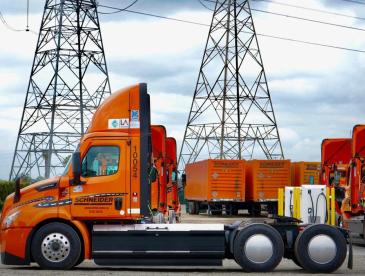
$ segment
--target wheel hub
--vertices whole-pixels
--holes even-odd
[[[327,235],[322,234],[313,237],[308,244],[308,254],[311,259],[315,262],[321,264],[325,264],[330,262],[335,258],[337,251],[337,247],[335,242],[331,237]]]
[[[261,234],[255,234],[248,238],[245,244],[244,248],[244,252],[247,257],[251,262],[258,263],[258,264],[267,262],[272,256],[274,251],[273,248],[273,244],[271,240],[265,235]]]
[[[65,235],[58,233],[52,233],[45,237],[43,240],[41,247],[43,257],[52,262],[61,262],[65,260],[68,256],[70,252],[70,243],[68,239]]]

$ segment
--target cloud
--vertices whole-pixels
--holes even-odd
[[[259,36],[258,38],[277,120],[286,157],[295,160],[320,160],[320,144],[323,139],[329,137],[349,137],[353,125],[365,122],[363,104],[365,100],[364,86],[365,55],[361,54],[306,45]],[[111,84],[113,90],[139,82],[147,82],[151,96],[153,124],[166,124],[168,135],[176,137],[179,147],[182,140],[208,31],[207,27],[199,26],[127,13],[120,13],[113,15],[100,15],[105,49]],[[4,38],[0,46],[0,132],[3,142],[0,146],[0,159],[3,165],[0,170],[0,178],[8,178],[12,153],[15,143],[37,37],[31,33],[12,32],[0,24],[0,34]],[[365,49],[365,38],[361,32],[322,25],[254,12],[254,21],[257,32],[261,33],[359,49]],[[212,15],[195,0],[155,0],[153,1],[139,1],[132,9],[209,24]],[[263,9],[347,25],[362,27],[363,21],[354,19],[308,11],[266,3],[251,1],[251,6]],[[341,1],[293,0],[286,3],[311,7],[358,16],[364,15],[364,9],[359,9],[359,5],[351,5]],[[2,11],[7,21],[14,27],[25,28],[25,5],[14,5],[14,1],[2,0]],[[40,21],[44,0],[31,1],[30,26],[37,31]],[[128,1],[103,0],[103,4],[123,7]]]

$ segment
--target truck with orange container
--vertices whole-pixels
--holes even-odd
[[[365,211],[365,125],[357,125],[353,127],[352,136],[352,157],[349,163],[347,176],[347,183],[345,187],[344,197],[341,208],[343,221],[344,225],[348,227],[352,232],[359,233],[365,239],[365,221],[364,217]]]
[[[336,200],[335,204],[336,212],[340,216],[342,213],[341,208],[343,199],[344,201],[347,182],[348,166],[350,162],[352,154],[352,138],[333,138],[331,139],[323,139],[321,147],[321,165],[322,169],[321,176],[321,181],[323,185],[327,185],[329,187],[334,187]]]
[[[328,186],[333,186],[337,181],[337,185],[342,185],[346,183],[346,168],[350,161],[352,154],[352,138],[333,138],[331,139],[323,139],[321,147],[321,162],[322,170],[321,179],[321,183]],[[340,170],[336,173],[337,168]]]
[[[82,137],[77,151],[72,155],[70,164],[63,175],[38,182],[20,190],[17,180],[16,192],[6,197],[0,220],[0,249],[2,264],[7,265],[28,265],[35,262],[43,269],[69,269],[79,264],[85,259],[93,259],[96,264],[105,266],[148,265],[176,266],[181,265],[222,265],[222,259],[234,259],[246,271],[271,271],[278,265],[283,257],[294,259],[305,269],[312,272],[332,272],[339,268],[345,260],[347,251],[348,233],[342,229],[327,225],[300,225],[293,221],[276,218],[265,223],[205,224],[160,224],[152,222],[150,208],[150,183],[155,181],[156,175],[150,174],[152,150],[154,143],[151,133],[149,96],[146,84],[139,84],[114,93],[100,105],[93,117],[86,134]]]
[[[237,214],[239,209],[242,208],[245,203],[245,160],[219,160],[209,159],[187,164],[185,169],[186,175],[185,197],[189,204],[188,209],[191,214],[196,214],[200,212],[198,210],[207,209],[209,214],[222,214],[222,210],[225,209],[227,213],[234,215]]]
[[[269,212],[275,214],[277,211],[278,189],[287,186],[291,186],[291,165],[290,160],[251,160],[247,161],[246,172],[246,200],[249,205],[249,213],[259,217],[262,205],[266,205]]]
[[[177,146],[175,138],[171,137],[167,137],[166,142],[166,163],[167,185],[167,205],[170,213],[169,215],[170,221],[175,220],[180,221],[180,205],[178,195],[178,182],[177,175],[178,177],[177,168]]]
[[[151,184],[151,209],[156,212],[160,212],[163,216],[167,211],[167,195],[166,162],[166,156],[167,152],[166,145],[166,130],[164,126],[158,125],[152,125],[151,128],[152,149],[152,153],[153,169],[156,174],[155,180]]]
[[[321,168],[321,163],[319,162],[309,162],[302,161],[298,162],[292,162],[291,165],[291,182],[292,186],[299,186],[307,184],[320,184]]]

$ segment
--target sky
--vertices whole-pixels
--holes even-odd
[[[301,44],[259,36],[258,39],[265,68],[285,157],[294,161],[320,161],[320,147],[322,139],[334,137],[350,137],[353,125],[365,123],[365,53],[354,52]],[[165,125],[169,136],[174,136],[180,145],[182,140],[208,32],[208,27],[189,24],[122,12],[112,15],[100,15],[101,26],[112,91],[139,82],[147,83],[151,95],[152,123]],[[253,11],[253,19],[258,33],[273,35],[356,49],[365,50],[365,20],[327,14],[280,5],[278,2],[318,9],[365,18],[365,6],[342,0],[275,0],[276,3],[265,1],[251,1],[252,8],[329,22],[340,25],[352,26],[363,30],[356,30],[291,19]],[[0,21],[0,134],[2,142],[0,146],[0,179],[7,179],[9,173],[32,63],[37,37],[34,32],[17,32],[10,30]],[[212,13],[201,5],[198,0],[140,0],[131,8],[137,11],[146,12],[209,24],[211,19]],[[1,0],[0,10],[9,25],[16,29],[24,29],[26,25],[26,0]],[[29,27],[36,32],[39,28],[44,4],[44,0],[30,0]],[[133,0],[99,0],[100,4],[124,8]],[[103,7],[99,11],[109,11]]]

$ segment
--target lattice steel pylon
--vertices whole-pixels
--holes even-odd
[[[183,171],[186,164],[207,158],[218,159],[250,159],[254,158],[283,159],[284,157],[265,72],[261,56],[250,7],[248,0],[216,0],[212,20],[196,86],[179,158],[179,170]]]
[[[78,145],[78,141],[85,132],[93,113],[104,99],[110,92],[110,86],[101,33],[96,0],[46,0],[38,39],[17,140],[10,175],[10,180],[24,175],[35,177],[43,176],[47,177],[60,173],[70,155]]]

